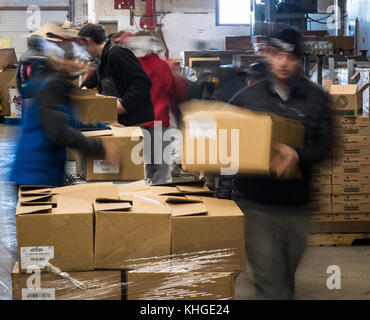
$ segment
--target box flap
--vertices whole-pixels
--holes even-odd
[[[335,95],[353,95],[357,94],[357,85],[355,84],[349,84],[347,85],[331,85],[330,90],[330,94]]]
[[[113,136],[113,131],[111,130],[98,130],[96,131],[90,131],[82,132],[82,133],[84,136],[89,138],[94,137],[111,136]]]
[[[193,180],[189,181],[181,181],[165,183],[160,184],[152,185],[153,187],[158,186],[174,186],[172,187],[181,186],[199,186],[204,187],[206,182],[203,180]]]
[[[99,211],[128,211],[132,208],[132,204],[128,202],[113,202],[109,203],[107,202],[103,203],[95,202],[94,205],[94,209],[96,212]]]
[[[16,215],[32,214],[51,213],[52,207],[52,205],[44,205],[26,206],[19,205],[17,206]]]
[[[206,215],[208,210],[207,209],[202,200],[198,199],[191,199],[184,197],[166,197],[165,202],[170,206],[171,210],[171,215],[177,217],[182,216],[205,215]]]
[[[40,205],[49,204],[56,207],[57,203],[56,201],[52,201],[52,196],[51,194],[47,194],[45,195],[32,196],[26,197],[22,197],[19,199],[19,203],[22,205]]]
[[[4,49],[0,49],[0,70],[4,70],[10,68],[16,68],[16,66],[18,63],[14,48],[6,48]]]
[[[370,86],[370,83],[369,82],[367,83],[363,86],[361,87],[363,88],[359,89],[358,93],[361,94]]]

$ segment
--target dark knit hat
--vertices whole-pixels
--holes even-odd
[[[292,28],[285,28],[275,35],[270,38],[270,45],[276,47],[280,50],[287,52],[293,53],[295,55],[299,57],[301,57],[302,53],[302,36],[300,32]]]

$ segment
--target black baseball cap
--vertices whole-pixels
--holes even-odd
[[[300,32],[292,28],[285,28],[270,38],[270,45],[279,49],[280,50],[291,53],[299,57],[301,57],[303,52],[302,49],[302,36]]]

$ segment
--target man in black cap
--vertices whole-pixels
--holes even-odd
[[[271,39],[266,58],[269,74],[266,79],[244,89],[229,102],[256,111],[268,112],[295,119],[301,122],[305,128],[305,140],[303,148],[296,148],[286,145],[274,146],[278,153],[272,162],[273,177],[247,177],[234,179],[233,184],[232,197],[246,215],[246,248],[247,256],[252,268],[257,296],[258,299],[293,299],[294,293],[295,273],[305,248],[308,219],[307,203],[310,197],[310,172],[313,165],[321,161],[329,152],[331,144],[331,121],[329,111],[329,97],[327,93],[304,77],[301,66],[301,34],[293,29],[284,29]]]

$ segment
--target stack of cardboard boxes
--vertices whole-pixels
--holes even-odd
[[[19,262],[14,266],[13,275],[13,299],[108,299],[112,300],[131,299],[233,299],[235,272],[245,270],[244,215],[233,201],[216,199],[203,182],[196,182],[148,187],[141,181],[119,187],[109,183],[89,184],[58,188],[20,187],[16,218]]]
[[[369,116],[362,116],[362,95],[368,84],[357,90],[357,85],[333,85],[329,82],[327,88],[332,97],[334,117],[333,122],[333,132],[334,140],[331,158],[325,161],[315,168],[315,174],[323,174],[313,177],[313,201],[311,205],[312,220],[314,221],[312,231],[314,233],[351,233],[370,232],[370,129]]]

